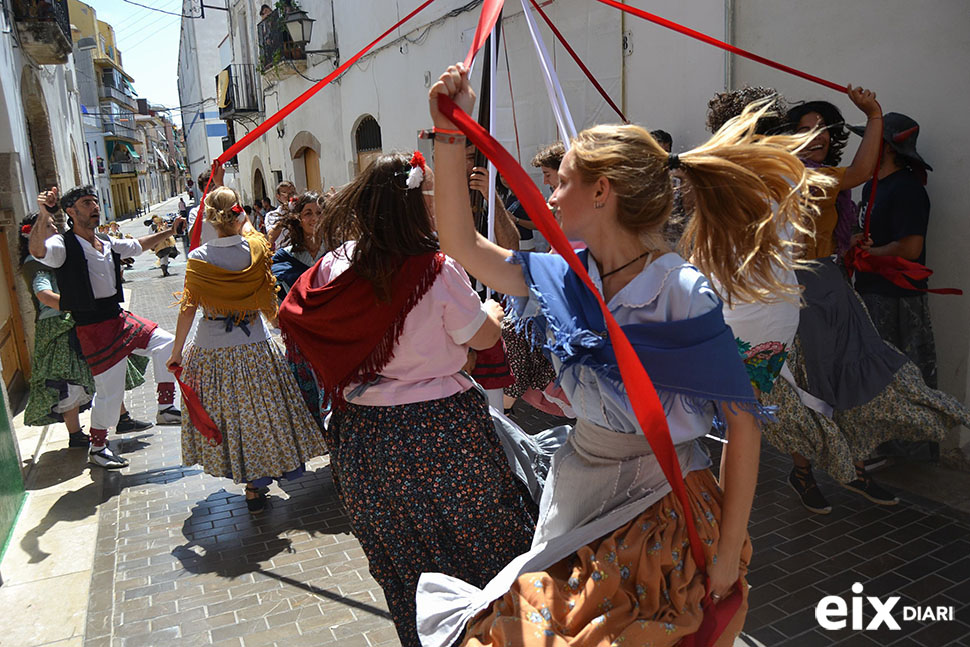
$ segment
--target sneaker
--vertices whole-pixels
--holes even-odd
[[[152,423],[132,418],[127,412],[119,419],[116,429],[117,433],[126,433],[148,429],[154,425]]]
[[[899,503],[899,499],[894,495],[877,484],[871,477],[866,476],[844,484],[844,487],[863,496],[875,504],[889,506],[895,505]]]
[[[69,433],[69,448],[88,448],[90,445],[90,437],[81,430],[77,431],[78,432]]]
[[[119,469],[129,465],[129,461],[117,455],[107,446],[97,451],[93,451],[89,452],[89,463],[107,469]]]
[[[164,409],[158,411],[156,418],[156,424],[167,425],[181,424],[181,411],[173,405],[170,405]]]
[[[805,468],[801,469],[796,466],[792,470],[788,479],[789,485],[798,495],[803,506],[808,510],[817,514],[829,514],[832,510],[831,506],[823,496],[814,479],[811,468]]]

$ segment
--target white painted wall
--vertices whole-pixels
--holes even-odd
[[[0,34],[0,86],[2,93],[0,108],[0,150],[20,152],[22,179],[25,190],[24,203],[15,210],[18,214],[35,209],[34,197],[39,190],[31,162],[29,141],[20,90],[23,68],[28,67],[34,70],[41,88],[49,120],[59,184],[62,188],[75,186],[72,154],[76,156],[82,182],[91,182],[83,146],[84,138],[79,105],[79,100],[72,56],[64,65],[35,66],[23,57],[10,29],[17,29],[12,25],[5,25],[4,33]]]
[[[215,77],[223,67],[219,58],[219,45],[225,38],[228,31],[228,20],[225,11],[205,10],[205,19],[183,19],[181,25],[178,68],[178,85],[190,177],[195,180],[201,172],[210,166],[212,161],[222,153],[221,136],[207,136],[207,126],[225,127],[219,117],[215,96]],[[200,0],[183,0],[183,13],[196,16],[200,14]]]

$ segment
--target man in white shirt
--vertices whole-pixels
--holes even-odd
[[[175,387],[174,378],[165,365],[175,337],[153,323],[121,309],[122,293],[120,259],[136,256],[177,232],[185,223],[184,218],[178,217],[171,227],[138,239],[100,237],[96,235],[101,213],[97,195],[91,185],[73,189],[62,198],[60,206],[70,219],[71,229],[59,235],[51,222],[59,211],[56,187],[40,196],[40,214],[29,236],[29,249],[32,256],[55,271],[61,293],[61,309],[72,313],[81,350],[93,374],[96,389],[91,418],[89,462],[108,469],[125,467],[128,461],[112,452],[107,443],[107,428],[117,426],[123,397],[128,355],[137,354],[152,357],[158,392],[157,424],[180,424],[182,412],[174,406]]]

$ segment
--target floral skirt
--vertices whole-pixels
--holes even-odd
[[[93,378],[90,369],[80,353],[74,334],[74,323],[70,315],[62,314],[56,317],[41,319],[36,322],[28,401],[24,415],[24,425],[39,426],[63,422],[64,402],[78,391],[68,387],[72,385],[83,389],[86,395],[74,398],[81,411],[88,409],[95,391]],[[125,390],[131,390],[142,385],[149,358],[133,355],[128,358]]]
[[[787,381],[778,379],[772,392],[761,396],[762,404],[778,406],[774,422],[761,423],[765,438],[773,447],[785,453],[797,452],[811,460],[815,468],[824,471],[839,482],[849,482],[855,478],[854,462],[867,458],[881,443],[892,440],[915,441],[942,441],[951,428],[959,424],[970,425],[970,411],[952,396],[927,386],[915,364],[907,361],[896,373],[889,385],[867,403],[856,407],[835,411],[830,419],[804,405]],[[797,339],[788,360],[789,366],[797,382],[805,384],[805,372],[800,345]]]
[[[447,398],[396,406],[361,406],[351,404],[332,413],[329,432],[339,436],[339,443],[331,449],[331,460],[339,479],[341,498],[357,537],[368,559],[370,572],[383,590],[402,645],[406,647],[419,647],[415,615],[415,598],[418,579],[422,572],[442,572],[481,587],[515,557],[530,548],[537,511],[526,487],[514,477],[496,433],[484,399],[474,389]]]
[[[861,297],[867,308],[875,326],[884,340],[895,346],[919,367],[925,382],[932,388],[937,388],[937,360],[933,330],[930,316],[927,294],[921,294],[905,297],[894,297],[875,294],[862,294]]]
[[[511,590],[469,624],[462,644],[469,646],[583,647],[597,645],[672,646],[699,628],[703,615],[699,605],[705,594],[706,578],[697,569],[690,552],[682,508],[672,492],[631,521],[543,571],[519,575]],[[722,495],[709,469],[690,472],[685,478],[688,496],[708,565],[716,561]],[[731,646],[743,627],[747,609],[747,584],[742,585],[743,603],[716,645]],[[745,575],[751,555],[751,543],[746,541],[741,555],[740,574]]]
[[[196,429],[186,412],[182,420],[182,460],[185,465],[200,464],[208,475],[231,478],[237,483],[280,477],[300,471],[306,461],[326,453],[326,448],[319,428],[305,405],[289,364],[273,341],[267,340],[239,346],[209,349],[192,346],[185,355],[182,380],[196,391],[203,407],[223,434],[223,443],[214,446]]]

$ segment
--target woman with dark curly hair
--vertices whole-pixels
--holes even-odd
[[[318,193],[310,191],[298,196],[293,203],[291,211],[284,216],[279,224],[287,231],[290,244],[277,250],[273,257],[272,270],[280,287],[278,294],[281,302],[298,277],[315,264],[326,252],[320,231],[323,218],[323,206]]]
[[[806,165],[820,170],[836,179],[838,187],[826,191],[819,204],[820,214],[816,221],[816,233],[814,245],[809,243],[805,251],[805,259],[823,258],[848,249],[852,225],[856,212],[852,204],[850,190],[862,184],[871,177],[878,157],[882,126],[882,111],[872,91],[850,87],[849,98],[867,117],[867,126],[861,143],[850,165],[840,168],[841,155],[848,139],[844,118],[837,107],[825,101],[810,101],[792,107],[787,114],[787,127],[795,133],[807,133],[817,129],[817,135],[799,155]]]

